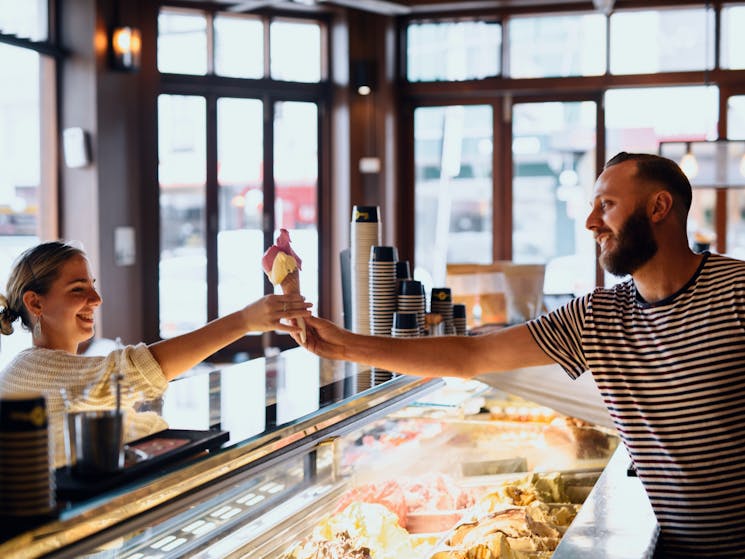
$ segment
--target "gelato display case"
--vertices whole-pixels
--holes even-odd
[[[284,352],[279,358],[260,359],[219,369],[197,371],[171,383],[162,404],[162,415],[172,430],[211,430],[226,434],[221,446],[184,456],[100,492],[60,501],[59,517],[0,543],[0,556],[8,558],[59,557],[114,557],[131,559],[236,557],[299,559],[320,557],[437,559],[475,557],[541,558],[561,555],[563,546],[592,546],[595,501],[609,460],[623,465],[624,457],[615,433],[496,390],[479,382],[416,378],[318,358],[300,349]],[[654,550],[654,517],[639,544],[638,549]],[[579,518],[582,530],[575,540],[572,531]],[[612,490],[601,498],[613,501]]]

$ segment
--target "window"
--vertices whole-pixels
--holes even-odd
[[[611,90],[605,94],[606,122],[606,150],[608,159],[620,151],[641,151],[657,153],[660,140],[703,140],[716,138],[716,127],[718,119],[718,88],[711,86],[635,88]]]
[[[217,120],[218,134],[217,143],[219,167],[218,172],[218,203],[219,221],[218,244],[218,315],[223,316],[242,307],[248,301],[258,299],[264,292],[262,268],[255,266],[245,266],[246,262],[259,262],[263,253],[263,185],[262,181],[264,152],[263,143],[263,103],[256,99],[219,98],[217,102]]]
[[[738,96],[733,96],[728,99],[727,110],[727,123],[728,137],[731,139],[745,139],[745,95],[740,95]]]
[[[24,250],[38,243],[41,238],[56,238],[58,234],[56,220],[48,217],[56,215],[56,158],[54,154],[56,131],[56,116],[48,107],[54,107],[55,89],[55,63],[53,59],[36,51],[37,45],[31,41],[44,41],[48,38],[47,9],[46,0],[34,0],[0,10],[0,32],[22,38],[12,46],[0,42],[0,73],[5,83],[13,87],[0,87],[0,279],[4,285],[16,257]],[[15,333],[10,337],[3,336],[0,367],[4,366],[17,352],[31,345],[31,336],[18,321],[14,323]],[[28,45],[23,45],[24,39],[28,39]]]
[[[727,253],[737,258],[745,259],[745,189],[730,189],[727,194]],[[745,94],[729,97],[727,105],[727,122],[728,138],[745,140]],[[745,178],[745,156],[740,161],[739,171]]]
[[[319,21],[163,8],[159,20],[158,65],[164,90],[159,97],[158,112],[161,249],[159,255],[159,333],[164,339],[198,327],[208,321],[240,309],[273,289],[265,279],[260,260],[266,247],[274,242],[280,228],[288,228],[294,247],[303,260],[302,289],[308,300],[317,304],[319,268],[318,254],[319,144],[320,104],[325,103],[323,76],[325,27]],[[228,352],[246,351],[256,354],[261,351],[262,336],[248,334]],[[285,334],[269,343],[292,344]],[[206,48],[206,40],[214,35],[215,51]],[[205,79],[183,78],[178,74],[205,75]],[[236,89],[234,80],[246,78],[245,84]],[[178,44],[187,35],[189,47]],[[268,38],[269,54],[263,52]]]
[[[208,68],[207,24],[207,18],[205,14],[191,10],[163,9],[160,14],[158,20],[158,36],[157,59],[158,68],[159,72],[199,75],[206,75]]]
[[[582,294],[590,291],[595,283],[595,244],[591,233],[584,228],[588,211],[587,206],[595,179],[595,148],[596,104],[591,102],[546,102],[517,104],[513,108],[513,197],[513,230],[512,234],[513,260],[520,263],[535,263],[546,264],[544,292],[554,294]]]
[[[414,118],[415,134],[415,248],[416,269],[413,275],[430,287],[444,284],[447,263],[490,263],[492,259],[492,174],[493,110],[491,106],[479,105],[467,106],[456,105],[440,107],[421,107],[416,109]]]
[[[617,11],[610,16],[610,72],[614,74],[634,74],[711,69],[714,64],[714,10],[701,8],[675,9],[634,11]]]
[[[606,34],[605,17],[599,13],[574,15],[547,15],[528,17],[515,17],[509,20],[509,60],[508,75],[514,78],[526,78],[599,75],[605,73],[606,61]]]
[[[731,69],[745,69],[745,34],[742,33],[742,29],[745,28],[745,6],[740,5],[736,6],[731,5],[722,7],[721,16],[721,67]]]
[[[273,20],[270,27],[270,58],[271,78],[278,80],[305,82],[319,82],[322,77],[321,26],[315,23],[281,20]]]
[[[259,18],[235,15],[217,15],[214,20],[215,38],[215,73],[222,76],[257,79],[263,77],[264,51],[264,41],[263,24]]]
[[[502,37],[501,26],[498,22],[480,21],[462,21],[460,22],[431,22],[410,24],[407,28],[407,80],[412,81],[458,81],[484,78],[499,75],[501,71],[501,49]]]
[[[0,32],[37,42],[48,40],[48,0],[26,0],[21,7],[11,0],[1,0],[0,5]]]
[[[605,94],[606,120],[606,147],[608,159],[621,150],[658,153],[659,141],[672,140],[689,141],[715,139],[718,116],[718,88],[711,86],[691,86],[611,90]],[[713,189],[694,189],[688,227],[691,240],[697,235],[712,236],[714,231],[715,197]],[[615,283],[618,279],[606,274],[606,284]]]
[[[204,97],[161,95],[158,102],[160,215],[160,258],[159,311],[161,336],[167,338],[193,330],[207,321],[206,229],[206,106]]]

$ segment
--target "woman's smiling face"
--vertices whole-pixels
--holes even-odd
[[[75,255],[65,262],[60,269],[59,275],[46,294],[39,296],[41,307],[43,341],[40,345],[52,349],[60,349],[75,353],[79,344],[91,338],[94,333],[94,311],[103,302],[95,287],[87,259],[80,255]]]

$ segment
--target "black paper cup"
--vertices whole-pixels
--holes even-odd
[[[380,262],[396,262],[398,259],[398,252],[396,247],[390,246],[371,246],[370,253],[370,260]]]
[[[447,302],[452,301],[451,289],[447,287],[442,287],[440,288],[432,288],[431,295],[431,301],[438,302]]]
[[[453,304],[453,318],[461,318],[465,319],[466,317],[466,305],[464,304]]]
[[[358,206],[354,205],[352,213],[352,221],[360,223],[377,223],[379,220],[379,210],[378,206]]]
[[[398,290],[398,294],[401,295],[418,296],[422,294],[422,289],[423,287],[420,281],[414,280],[404,280],[399,283]]]
[[[409,263],[408,259],[403,261],[396,261],[396,280],[412,280],[411,276]]]
[[[393,328],[400,330],[419,330],[418,317],[416,313],[415,313],[395,312],[393,316]]]

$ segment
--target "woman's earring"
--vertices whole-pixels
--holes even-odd
[[[33,327],[33,332],[32,334],[34,339],[40,339],[42,335],[41,316],[42,315],[39,315]]]

